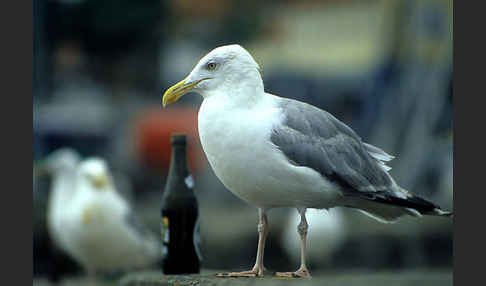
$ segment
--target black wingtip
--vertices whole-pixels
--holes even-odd
[[[437,205],[416,195],[411,195],[406,198],[401,198],[396,196],[392,193],[382,192],[384,193],[376,193],[371,197],[365,197],[366,199],[381,203],[412,209],[416,211],[422,215],[427,215],[436,216],[449,217],[453,216],[453,212],[443,210]]]

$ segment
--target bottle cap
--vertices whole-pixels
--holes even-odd
[[[187,137],[186,134],[172,134],[171,137],[171,142],[172,144],[181,145],[185,145],[187,141]]]

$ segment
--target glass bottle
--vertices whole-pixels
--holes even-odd
[[[163,274],[181,274],[200,273],[199,229],[198,203],[193,191],[194,184],[192,176],[188,170],[186,160],[186,135],[182,134],[171,135],[171,159],[169,172],[162,199],[161,216],[162,252],[163,256],[162,267]]]

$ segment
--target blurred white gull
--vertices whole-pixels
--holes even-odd
[[[307,237],[310,241],[307,245],[307,260],[309,264],[328,264],[333,254],[343,243],[347,233],[345,218],[341,209],[334,208],[329,210],[308,209],[306,213],[306,218],[309,226],[312,226],[312,230],[308,232]],[[288,219],[288,223],[282,235],[282,245],[292,262],[296,264],[300,262],[301,254],[297,251],[300,247],[300,238],[295,233],[295,228],[300,222],[300,215],[296,212],[292,212]]]
[[[52,228],[54,237],[58,237],[63,249],[85,268],[89,276],[93,276],[96,271],[111,271],[136,269],[147,267],[156,262],[161,256],[161,248],[156,236],[146,229],[142,225],[135,216],[130,206],[114,187],[110,173],[104,159],[93,157],[80,162],[76,170],[74,184],[65,190],[70,193],[72,197],[61,205],[56,205],[59,209],[52,213],[56,216],[52,219],[60,226]]]
[[[68,148],[60,148],[49,155],[44,161],[41,166],[41,172],[46,172],[51,174],[52,179],[50,193],[48,198],[47,215],[47,225],[49,234],[55,246],[65,251],[69,243],[65,241],[66,237],[62,235],[64,227],[63,224],[63,218],[67,209],[66,207],[73,198],[75,183],[77,165],[81,159],[80,155],[74,149]]]

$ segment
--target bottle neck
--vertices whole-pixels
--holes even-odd
[[[186,145],[173,144],[172,149],[171,162],[163,196],[163,203],[162,208],[178,208],[187,205],[189,200],[190,202],[195,204],[195,197],[191,188],[187,185],[185,181],[189,174],[186,161]]]
[[[184,178],[188,176],[188,171],[186,161],[186,145],[172,145],[172,150],[170,166],[169,173],[169,178],[174,177],[172,176],[178,177],[182,177],[182,179],[186,179]]]

